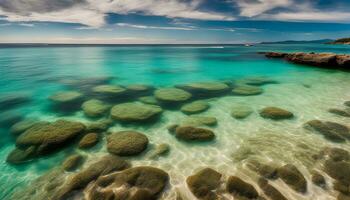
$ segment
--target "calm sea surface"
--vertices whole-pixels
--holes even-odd
[[[99,144],[88,151],[76,148],[77,144],[72,144],[59,151],[19,165],[7,164],[6,159],[9,153],[15,148],[16,137],[9,132],[12,125],[24,119],[52,122],[61,119],[88,123],[98,120],[86,117],[80,107],[68,113],[63,113],[53,109],[49,97],[59,91],[75,91],[83,93],[85,101],[96,97],[85,93],[88,87],[97,86],[87,83],[72,88],[71,81],[99,79],[111,81],[107,84],[125,87],[136,84],[149,85],[156,89],[197,82],[213,82],[230,83],[251,77],[265,77],[277,83],[259,86],[263,91],[261,95],[239,96],[230,93],[213,98],[203,99],[210,105],[209,109],[199,115],[216,117],[217,125],[213,127],[204,127],[214,131],[216,137],[214,142],[194,144],[178,140],[175,136],[168,133],[167,127],[172,124],[179,124],[189,117],[177,108],[168,109],[166,106],[158,121],[151,124],[124,124],[117,121],[109,128],[108,132],[115,132],[123,130],[135,130],[145,134],[148,138],[150,145],[142,155],[126,158],[135,166],[151,166],[163,169],[170,175],[170,183],[161,195],[159,199],[174,199],[180,195],[189,199],[193,198],[186,185],[186,178],[205,166],[219,171],[225,177],[236,175],[243,177],[258,188],[254,173],[245,167],[246,161],[252,158],[272,162],[278,165],[289,163],[298,167],[308,181],[308,191],[304,194],[296,193],[280,180],[274,181],[273,185],[277,188],[289,199],[336,199],[336,194],[331,190],[324,190],[312,184],[310,180],[310,171],[318,168],[309,157],[327,147],[339,147],[350,150],[348,143],[334,143],[317,134],[307,131],[302,127],[305,122],[315,119],[331,121],[343,124],[350,124],[350,119],[327,112],[331,108],[344,109],[343,103],[350,99],[350,76],[348,72],[326,70],[291,64],[279,59],[268,59],[256,52],[269,51],[300,52],[329,52],[350,54],[350,46],[317,44],[301,44],[295,45],[275,44],[249,47],[228,45],[208,46],[121,46],[69,47],[30,47],[0,48],[0,102],[4,103],[0,108],[0,199],[11,199],[12,194],[23,192],[24,199],[39,199],[41,188],[37,188],[35,194],[22,191],[30,187],[37,187],[32,182],[55,167],[59,167],[66,157],[75,152],[86,156],[85,166],[108,153],[106,149],[106,140],[103,132]],[[295,116],[292,120],[275,121],[259,117],[259,110],[269,106],[276,106],[292,112]],[[254,112],[248,117],[239,121],[231,116],[231,111],[235,106],[243,104]],[[157,159],[149,159],[148,154],[152,152],[155,146],[164,143],[169,144],[170,150],[168,154]],[[3,98],[22,97],[21,102],[3,102]],[[77,194],[73,199],[83,199],[83,194]],[[332,183],[331,178],[326,176],[327,182]],[[125,101],[137,101],[136,97]],[[65,176],[69,176],[72,172],[66,172]],[[113,105],[121,103],[111,101]]]

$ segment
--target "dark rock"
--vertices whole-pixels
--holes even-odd
[[[339,193],[337,197],[337,200],[350,200],[350,196],[342,193]]]
[[[107,136],[107,148],[108,152],[121,156],[132,156],[137,155],[144,151],[147,147],[148,143],[148,139],[144,134],[133,131],[123,131],[119,132],[113,133]]]
[[[331,122],[323,122],[319,120],[314,120],[310,121],[305,124],[305,128],[310,129],[322,135],[327,139],[334,142],[344,142],[345,140],[350,138],[350,134],[349,129],[345,126],[337,123]]]
[[[344,101],[344,105],[350,107],[350,101],[346,101],[345,103]]]
[[[222,176],[221,174],[214,170],[209,168],[205,168],[193,175],[188,177],[186,181],[188,186],[190,190],[198,199],[209,200],[215,200],[219,198],[215,192],[215,191],[220,185],[220,180]]]
[[[177,127],[175,133],[176,133],[176,137],[179,139],[187,141],[210,141],[214,139],[215,137],[215,133],[210,130],[202,128],[198,128],[189,126],[180,126],[182,127]]]
[[[335,108],[332,108],[327,111],[333,114],[345,117],[350,117],[350,112],[347,110],[343,110]]]
[[[327,160],[324,164],[324,169],[327,174],[331,177],[344,184],[348,186],[350,185],[350,162],[340,161],[337,162],[332,160]]]
[[[274,107],[267,107],[260,111],[260,115],[261,117],[270,119],[277,120],[290,119],[294,117],[294,114],[286,110],[280,108]]]
[[[350,55],[337,55],[336,58],[337,58],[336,60],[338,65],[342,68],[344,68],[349,69],[350,65]]]
[[[160,115],[163,111],[161,107],[153,105],[142,104],[136,103],[122,103],[124,104],[119,104],[115,106],[111,109],[111,117],[116,120],[124,122],[144,122],[149,121],[155,118]]]
[[[271,58],[284,58],[287,54],[288,53],[274,52],[266,52],[265,55],[266,57]]]
[[[63,162],[62,167],[65,171],[73,171],[75,170],[82,165],[83,161],[84,161],[84,157],[83,156],[78,154],[75,154],[70,156]]]
[[[322,154],[324,157],[325,155],[327,159],[330,159],[334,161],[349,161],[350,159],[350,153],[347,151],[343,149],[334,147],[327,147],[322,150]]]
[[[249,199],[254,199],[258,198],[259,195],[255,188],[250,184],[244,181],[238,177],[234,176],[230,176],[227,182],[226,188],[228,192],[234,195],[236,195],[248,198]]]
[[[307,190],[307,184],[306,180],[302,174],[294,165],[288,164],[278,168],[277,173],[278,171],[278,177],[282,179],[287,185],[296,191],[301,193],[305,193]]]
[[[267,180],[263,178],[261,178],[258,180],[258,184],[259,186],[266,196],[267,196],[272,200],[287,200],[287,198],[279,191],[276,188],[269,184]]]
[[[6,162],[10,163],[11,164],[20,164],[30,160],[34,158],[36,153],[36,147],[34,146],[30,146],[30,147],[22,149],[16,148],[12,151],[11,152],[7,157]]]
[[[167,128],[167,129],[171,134],[175,134],[177,126],[178,127],[180,126],[177,124],[171,124],[173,125],[169,125]]]
[[[333,189],[340,192],[344,194],[350,194],[350,186],[345,183],[339,181],[335,181],[333,184]]]
[[[97,134],[95,133],[89,133],[85,135],[80,141],[78,145],[78,147],[82,149],[89,148],[90,148],[97,144],[99,139]]]
[[[311,173],[311,179],[314,184],[322,188],[325,188],[326,186],[326,181],[324,177],[325,176],[323,176],[318,172],[314,170]]]
[[[253,160],[248,163],[247,162],[247,167],[252,170],[256,172],[261,176],[268,179],[275,179],[277,176],[277,168],[274,167],[267,164],[261,163],[257,161]]]

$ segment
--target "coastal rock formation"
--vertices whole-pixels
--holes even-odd
[[[82,104],[82,108],[84,112],[85,115],[89,117],[100,117],[106,114],[110,107],[110,106],[102,101],[96,99],[92,99],[92,100],[87,101]]]
[[[308,65],[333,69],[342,69],[349,70],[350,68],[350,55],[345,54],[321,53],[289,53],[271,52],[267,52],[264,56],[271,58],[283,58],[292,63]]]
[[[152,167],[145,166],[141,166],[124,170],[120,172],[112,173],[98,178],[95,184],[93,184],[91,188],[88,192],[88,199],[94,200],[97,199],[114,199],[137,200],[156,200],[167,184],[169,179],[169,175],[164,171],[160,169]]]
[[[181,111],[186,114],[195,114],[203,112],[209,109],[209,104],[207,102],[203,101],[199,100],[201,101],[196,101],[186,104],[181,107]]]
[[[89,133],[85,135],[79,142],[78,146],[81,150],[82,149],[90,148],[97,144],[99,139],[97,134],[95,133]]]
[[[155,91],[154,96],[155,94],[156,99],[164,103],[173,104],[183,103],[184,102],[190,99],[192,96],[190,93],[185,91],[185,90],[174,88],[162,88],[164,89],[159,89]]]
[[[181,126],[176,128],[175,133],[176,137],[179,139],[187,141],[210,141],[214,139],[215,137],[215,135],[213,131],[206,129],[202,128],[198,128],[189,126]]]
[[[119,132],[113,133],[107,136],[107,149],[110,153],[121,156],[132,156],[137,155],[144,151],[147,147],[148,143],[149,142],[147,137],[143,134],[138,132],[132,131],[123,131]]]
[[[124,122],[145,122],[155,118],[155,117],[160,116],[159,115],[162,111],[161,107],[153,105],[150,105],[138,103],[122,103],[124,104],[119,104],[115,106],[111,109],[111,117],[116,120]]]
[[[224,94],[228,92],[230,88],[227,84],[220,82],[198,82],[196,83],[192,83],[184,85],[179,85],[175,87],[177,87],[185,90],[197,97],[208,97],[219,96]]]
[[[294,117],[294,114],[286,110],[280,108],[274,107],[266,107],[260,111],[260,116],[264,118],[272,119],[273,120],[277,120],[290,119]]]
[[[210,168],[205,168],[193,175],[188,177],[186,181],[188,186],[190,190],[198,199],[209,200],[214,200],[218,199],[218,195],[214,192],[219,188],[220,184],[220,180],[222,176],[220,173]]]

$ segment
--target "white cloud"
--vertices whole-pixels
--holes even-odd
[[[169,30],[187,30],[185,31],[191,30],[195,30],[195,28],[186,27],[182,27],[168,26],[170,27],[162,26],[154,26],[140,25],[136,24],[120,23],[115,24],[120,27],[136,28],[139,29],[152,29]]]
[[[284,7],[288,7],[294,4],[293,0],[236,0],[238,1],[234,1],[238,6],[240,9],[240,15],[246,17],[252,17],[257,16],[261,14],[276,8]]]
[[[268,14],[260,16],[259,18],[262,19],[276,20],[285,21],[299,21],[306,22],[304,21],[315,22],[340,22],[349,23],[350,21],[350,13],[348,12],[340,12],[332,11],[328,12],[315,10],[310,10],[306,11],[288,12],[283,12],[272,15],[268,15]]]
[[[77,4],[70,3],[68,7],[62,7],[61,3],[55,11],[56,4],[52,5],[43,12],[34,9],[35,5],[39,5],[47,3],[47,0],[32,0],[23,5],[23,3],[14,3],[22,0],[11,0],[14,2],[8,3],[12,6],[5,5],[8,7],[0,6],[0,15],[3,15],[5,19],[9,21],[22,22],[39,21],[56,22],[77,23],[93,27],[100,27],[105,25],[105,18],[108,13],[124,14],[137,13],[141,13],[145,15],[162,16],[173,18],[180,18],[204,20],[233,20],[233,18],[224,14],[199,10],[198,7],[202,0],[193,0],[189,2],[185,2],[181,0],[113,0],[99,0],[98,2],[94,0],[89,0],[81,1]]]
[[[17,25],[28,27],[34,27],[35,25],[34,24],[26,23],[21,23]]]

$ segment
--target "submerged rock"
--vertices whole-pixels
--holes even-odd
[[[259,186],[266,196],[267,196],[272,200],[287,200],[287,198],[279,191],[276,188],[269,184],[267,180],[263,178],[261,178],[258,180],[258,184]]]
[[[350,117],[350,111],[348,110],[343,110],[335,108],[332,108],[327,111],[333,114],[345,117]]]
[[[159,103],[155,97],[153,96],[143,96],[145,97],[140,97],[138,100],[143,103],[148,104],[154,105],[158,105]]]
[[[23,116],[20,113],[12,111],[7,111],[0,114],[0,127],[8,128],[19,122],[23,120]]]
[[[51,151],[57,148],[61,148],[63,144],[65,144],[85,130],[85,126],[81,123],[77,122],[72,122],[64,120],[59,120],[53,123],[45,124],[38,124],[34,126],[27,130],[16,139],[16,145],[21,147],[25,147],[34,145],[39,147],[40,153],[46,153],[47,151]]]
[[[173,88],[162,88],[164,89],[159,89],[155,91],[154,96],[155,94],[156,99],[164,103],[173,104],[182,103],[190,99],[192,96],[191,94],[181,89]]]
[[[110,105],[107,104],[102,101],[96,99],[92,99],[92,100],[87,101],[82,104],[82,108],[83,110],[85,115],[89,117],[100,117],[106,114],[110,108]]]
[[[30,146],[30,147],[19,149],[21,148],[16,148],[12,151],[10,153],[7,157],[6,162],[7,162],[11,164],[19,164],[23,163],[32,159],[36,156],[36,147],[34,146]]]
[[[81,149],[91,148],[92,147],[98,143],[99,139],[98,140],[98,135],[95,133],[89,133],[85,135],[79,142],[78,147]]]
[[[164,171],[160,169],[152,167],[143,166],[127,169],[123,171],[100,177],[96,182],[89,194],[89,196],[93,196],[97,193],[101,193],[97,196],[111,196],[115,199],[142,200],[153,200],[157,199],[161,192],[163,191],[167,184],[169,179],[169,175]]]
[[[180,126],[182,127],[177,127],[175,133],[176,137],[179,139],[187,141],[210,141],[215,139],[215,133],[210,130],[202,128],[198,128],[189,126]]]
[[[323,149],[321,153],[322,153],[323,156],[326,156],[326,159],[330,159],[334,161],[350,161],[350,153],[347,151],[343,149],[334,147],[327,147]]]
[[[134,96],[143,96],[148,95],[155,89],[151,86],[140,84],[132,84],[134,85],[129,85],[126,87],[127,91],[129,94],[129,95]]]
[[[343,185],[350,186],[350,163],[345,161],[339,161],[327,160],[324,164],[324,171],[331,177],[343,184]]]
[[[75,154],[70,156],[63,162],[62,167],[65,171],[73,171],[75,170],[82,165],[83,161],[84,161],[84,157],[83,156],[78,154]]]
[[[217,119],[214,117],[206,116],[196,115],[192,115],[185,119],[182,123],[183,126],[213,126],[217,125]]]
[[[243,119],[247,117],[253,113],[253,111],[250,107],[243,105],[237,105],[233,107],[231,111],[231,116],[234,118],[239,119]]]
[[[30,128],[37,123],[41,123],[39,122],[35,119],[28,118],[30,119],[25,119],[21,121],[14,124],[10,129],[11,134],[15,136],[17,136],[24,132],[25,131]],[[43,123],[45,123],[44,121]]]
[[[102,132],[108,130],[108,129],[112,124],[113,126],[114,121],[111,119],[103,119],[93,122],[91,122],[86,124],[86,132]]]
[[[260,111],[260,115],[261,117],[270,119],[277,120],[290,119],[294,117],[294,114],[286,110],[276,107],[266,107]]]
[[[301,193],[305,193],[307,190],[307,184],[306,180],[302,174],[294,165],[288,164],[278,168],[277,173],[278,171],[278,177],[282,179],[286,184],[294,190]]]
[[[343,142],[350,138],[350,136],[349,129],[345,126],[337,123],[331,122],[323,122],[319,120],[311,120],[305,124],[305,128],[312,130],[317,133],[321,134],[322,135],[327,139],[334,142]]]
[[[246,197],[246,198],[250,199],[254,199],[258,198],[259,195],[255,188],[250,184],[244,181],[238,177],[234,176],[230,176],[227,182],[226,189],[228,192],[236,196]]]
[[[190,190],[198,199],[209,200],[215,200],[219,198],[215,192],[219,187],[220,185],[220,180],[222,176],[221,174],[214,170],[209,168],[205,168],[193,175],[188,177],[186,180],[188,186]]]
[[[193,94],[194,96],[199,97],[204,97],[219,96],[224,94],[228,92],[230,88],[227,84],[220,82],[196,82],[198,83],[193,83],[182,85],[175,86],[177,87],[185,90]]]
[[[10,93],[8,94],[4,94],[0,95],[0,110],[8,110],[22,105],[30,102],[31,100],[30,96],[28,94],[22,93]]]
[[[311,173],[311,179],[314,184],[322,188],[325,188],[326,186],[326,181],[324,177],[325,176],[323,176],[318,172],[314,170]]]
[[[233,94],[236,95],[248,96],[255,95],[259,95],[263,93],[263,89],[259,87],[245,84],[237,84],[239,85],[235,85],[232,91]]]
[[[67,180],[54,194],[52,199],[58,200],[62,200],[67,199],[73,190],[81,189],[85,187],[92,181],[96,179],[100,176],[102,176],[112,172],[122,170],[128,168],[129,164],[127,162],[116,156],[111,155],[107,155],[97,161],[86,168],[70,176]]]
[[[247,167],[253,171],[254,171],[260,175],[261,176],[268,179],[273,179],[277,178],[277,168],[273,166],[267,164],[261,163],[257,161],[253,160],[251,160],[251,161],[247,163]]]
[[[195,114],[203,112],[209,109],[209,104],[207,102],[203,101],[195,101],[184,105],[181,107],[181,111],[186,114]]]
[[[137,155],[141,153],[147,148],[148,142],[149,142],[147,137],[143,134],[138,132],[132,131],[123,131],[119,132],[113,133],[107,136],[107,148],[108,152],[121,156],[132,156]]]
[[[122,103],[124,104],[119,104],[115,106],[111,109],[111,117],[116,120],[118,120],[124,122],[143,122],[151,120],[158,116],[162,111],[161,107],[153,105],[149,105],[136,103]]]
[[[92,88],[92,90],[96,95],[100,95],[97,97],[101,97],[102,96],[103,98],[112,99],[120,97],[125,94],[126,94],[126,89],[120,86],[116,85],[100,85]]]
[[[69,110],[78,108],[83,99],[83,94],[79,92],[73,91],[61,91],[63,92],[58,92],[50,96],[49,99],[54,105],[58,107],[57,109]]]
[[[157,145],[153,151],[149,154],[148,158],[153,159],[155,159],[162,156],[166,155],[170,150],[170,146],[167,144],[164,143]]]
[[[277,82],[267,77],[262,76],[259,76],[255,77],[249,77],[236,81],[236,83],[241,84],[251,85],[256,86],[260,86],[268,84],[272,84],[277,83]]]

